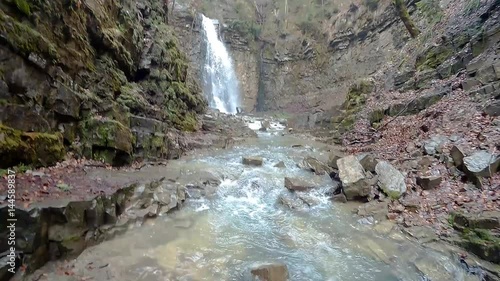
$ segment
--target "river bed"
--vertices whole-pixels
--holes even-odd
[[[328,175],[319,176],[296,166],[304,157],[311,156],[325,161],[332,147],[280,133],[283,127],[274,124],[272,129],[266,132],[259,132],[259,137],[229,149],[212,151],[199,151],[179,160],[171,161],[166,169],[184,179],[195,178],[201,173],[209,173],[222,182],[211,196],[188,200],[181,209],[150,221],[144,225],[130,230],[124,234],[86,250],[76,259],[66,264],[75,274],[67,275],[58,273],[55,268],[61,264],[50,264],[44,267],[46,280],[128,280],[132,281],[189,280],[250,280],[249,269],[261,263],[277,262],[287,264],[291,280],[331,281],[344,280],[375,280],[379,281],[414,280],[479,280],[473,276],[466,275],[451,255],[425,247],[408,238],[388,221],[360,223],[360,217],[353,213],[354,205],[331,202],[327,193],[335,184]],[[284,186],[284,177],[300,178],[315,184],[316,188],[306,192],[290,192]],[[259,167],[242,165],[242,159],[246,156],[262,156],[265,162]],[[303,202],[292,209],[282,204],[281,198],[290,198],[294,202]],[[281,160],[286,167],[274,167]]]

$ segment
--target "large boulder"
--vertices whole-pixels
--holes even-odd
[[[287,281],[289,276],[287,266],[283,264],[277,263],[271,264],[266,264],[255,267],[251,269],[251,274],[254,280],[267,281]]]
[[[376,166],[375,170],[378,176],[378,184],[381,189],[390,197],[394,199],[401,197],[406,191],[405,178],[402,173],[386,161],[379,161]]]
[[[360,199],[365,198],[369,196],[371,190],[370,181],[366,176],[365,171],[356,156],[352,155],[341,158],[337,162],[339,171],[339,175],[345,195],[348,200]]]
[[[478,177],[490,177],[499,170],[500,166],[500,157],[493,155],[486,151],[482,150],[473,153],[472,155],[463,158],[464,167],[468,173],[470,173]]]
[[[306,169],[311,171],[318,175],[330,174],[332,172],[332,168],[320,161],[312,157],[307,157],[303,159],[303,161],[298,166],[302,169]]]

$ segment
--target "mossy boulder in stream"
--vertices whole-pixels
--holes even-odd
[[[64,158],[65,152],[62,135],[59,133],[52,134],[48,133],[37,133],[20,131],[0,124],[0,153],[1,157],[0,162],[0,168],[7,168],[21,163],[30,164],[35,166],[52,165]]]

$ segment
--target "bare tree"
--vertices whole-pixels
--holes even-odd
[[[399,16],[403,22],[406,28],[410,34],[412,38],[416,37],[421,33],[412,20],[407,9],[406,5],[404,0],[394,0],[394,3]]]

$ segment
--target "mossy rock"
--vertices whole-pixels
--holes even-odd
[[[18,164],[22,163],[36,167],[52,165],[63,159],[66,153],[63,143],[63,138],[60,133],[52,134],[48,133],[28,132],[23,132],[0,124],[0,154],[1,156],[0,167],[3,168],[11,167]]]
[[[41,34],[26,24],[19,22],[6,14],[0,9],[0,32],[11,48],[23,56],[27,58],[31,53],[35,53],[41,56],[45,59],[52,60],[57,60],[59,56],[57,50],[56,45],[51,42]]]
[[[354,84],[349,88],[346,99],[343,106],[347,110],[354,110],[359,111],[360,107],[366,102],[367,95],[373,91],[375,87],[373,81],[366,79],[367,80],[362,80]]]
[[[440,45],[438,46],[433,46],[429,48],[417,57],[416,63],[416,67],[418,71],[429,69],[435,69],[454,54],[454,50],[452,46],[444,45]]]
[[[370,124],[372,124],[372,125],[381,121],[382,121],[385,116],[385,110],[383,109],[378,109],[371,112],[370,117]]]
[[[81,122],[80,127],[80,132],[85,149],[84,153],[87,157],[91,157],[98,160],[103,160],[108,163],[116,165],[124,164],[129,162],[135,140],[129,128],[117,121],[104,118],[95,118],[95,117]],[[124,157],[124,159],[118,159],[118,157]]]
[[[487,230],[481,229],[466,229],[462,235],[462,241],[459,242],[460,246],[473,253],[485,260],[495,263],[500,264],[500,238],[493,236],[491,232]]]

